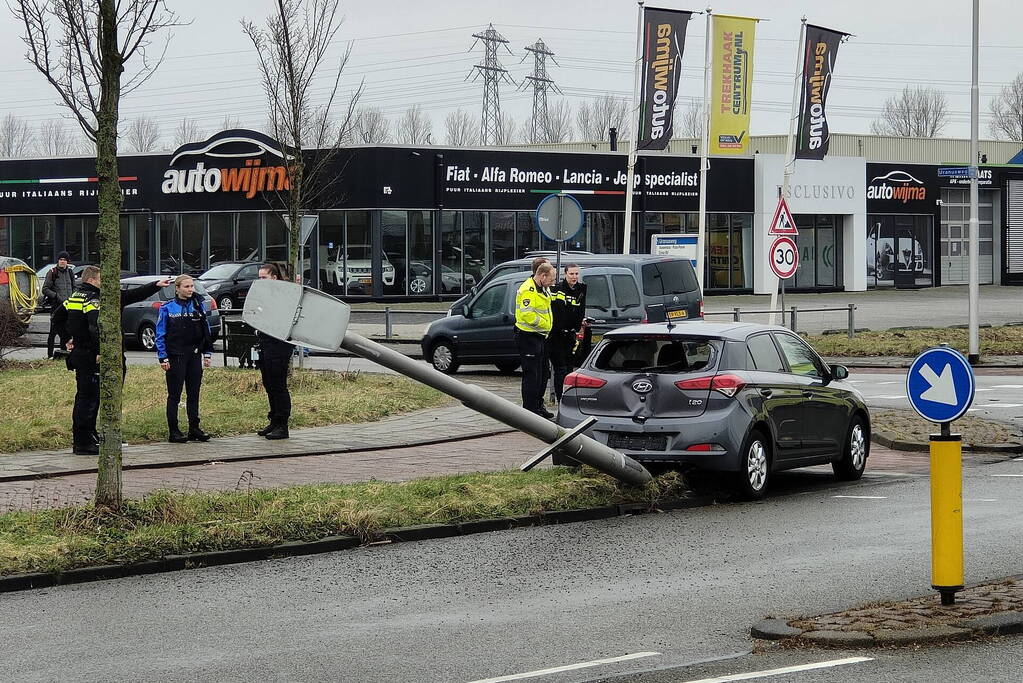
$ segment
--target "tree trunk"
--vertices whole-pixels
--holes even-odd
[[[117,142],[118,113],[123,62],[118,46],[116,0],[101,0],[99,10],[99,32],[101,63],[100,105],[97,119],[96,162],[99,198],[99,220],[97,236],[100,243],[101,287],[101,301],[99,317],[100,339],[100,386],[99,431],[101,439],[95,502],[96,506],[116,510],[120,508],[122,500],[122,451],[121,446],[122,386],[123,382],[120,295],[119,283],[121,259],[120,236],[120,213],[123,200],[118,179]]]

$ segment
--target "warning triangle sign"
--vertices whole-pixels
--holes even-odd
[[[799,235],[795,222],[784,198],[782,196],[779,201],[768,232],[769,235]]]

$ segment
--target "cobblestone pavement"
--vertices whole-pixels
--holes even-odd
[[[1005,612],[1023,611],[1023,580],[1015,578],[968,588],[956,594],[956,604],[942,607],[938,593],[926,597],[853,609],[792,622],[793,626],[809,631],[871,632],[882,630],[920,629],[936,626],[949,626],[980,616]]]

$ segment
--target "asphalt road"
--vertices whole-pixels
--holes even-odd
[[[840,485],[817,469],[777,477],[778,493],[762,503],[722,505],[692,510],[359,549],[339,553],[92,583],[0,596],[0,669],[9,680],[247,681],[251,680],[474,681],[642,653],[656,654],[543,676],[542,680],[563,683],[679,666],[665,680],[698,680],[704,673],[733,674],[840,657],[840,653],[806,651],[750,656],[749,624],[766,615],[799,615],[836,610],[871,601],[905,598],[930,591],[928,481],[923,477],[870,475],[858,484]],[[964,493],[967,583],[1020,573],[1023,460],[967,469]],[[982,645],[962,645],[963,657],[955,658],[947,649],[885,652],[879,660],[777,680],[964,680],[1018,680],[1020,656],[1017,649],[1004,658],[986,658]]]

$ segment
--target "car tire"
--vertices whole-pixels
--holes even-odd
[[[495,363],[495,365],[500,373],[507,375],[512,375],[520,366],[520,361],[503,361]]]
[[[217,299],[217,304],[219,309],[226,310],[231,310],[234,306],[235,303],[233,298],[229,295],[225,295]]]
[[[410,294],[415,295],[423,295],[427,293],[429,283],[424,277],[415,277],[410,284]]]
[[[740,471],[736,473],[735,489],[738,497],[744,500],[758,500],[764,497],[769,484],[771,460],[770,440],[759,430],[752,430],[744,442],[740,452]]]
[[[457,356],[451,343],[445,339],[435,343],[431,350],[429,359],[434,369],[446,374],[455,374],[459,367]]]
[[[145,322],[139,326],[136,336],[136,341],[141,348],[146,351],[154,351],[156,348],[156,333],[155,328],[151,323]]]
[[[841,458],[831,463],[836,479],[843,481],[854,481],[860,479],[865,469],[866,460],[869,454],[869,440],[868,433],[863,420],[860,416],[854,416],[851,421],[844,444]]]

